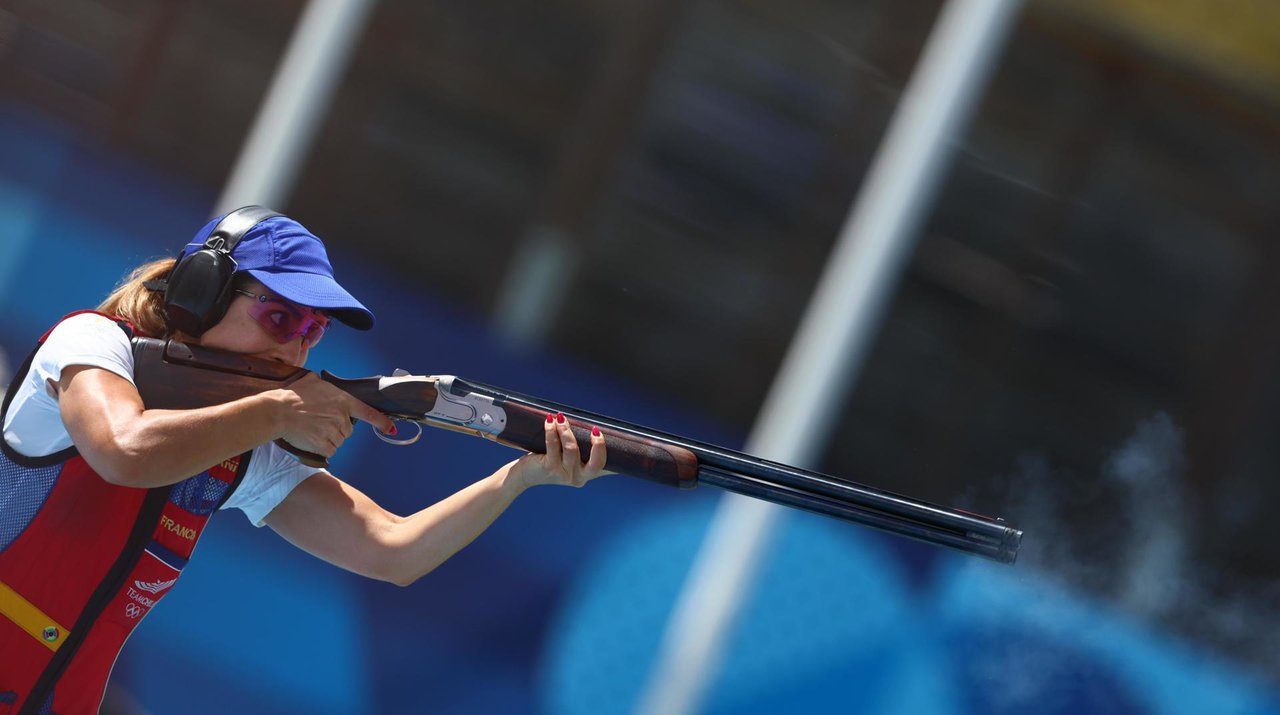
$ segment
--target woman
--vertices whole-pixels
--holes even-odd
[[[69,315],[45,335],[27,363],[17,370],[3,406],[4,439],[0,467],[0,702],[27,712],[97,712],[113,662],[132,628],[173,587],[213,510],[236,506],[256,525],[267,524],[298,547],[352,572],[402,585],[413,583],[474,539],[528,487],[543,484],[581,485],[601,474],[606,458],[605,440],[595,428],[585,464],[564,415],[546,416],[546,454],[523,456],[450,497],[406,518],[391,513],[330,472],[306,467],[274,443],[277,438],[309,452],[331,457],[351,433],[358,418],[391,435],[395,425],[384,415],[312,374],[285,388],[210,407],[190,410],[146,410],[133,383],[132,334],[167,337],[301,366],[333,319],[363,331],[373,327],[373,314],[336,282],[321,241],[293,219],[249,206],[208,223],[178,257],[140,266],[95,311]]]

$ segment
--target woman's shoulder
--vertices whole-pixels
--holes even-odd
[[[81,312],[69,316],[59,321],[45,336],[43,342],[46,347],[55,348],[77,347],[84,349],[94,345],[128,345],[131,335],[117,319],[95,312]]]
[[[42,378],[60,379],[61,370],[72,365],[81,365],[104,368],[132,381],[133,363],[132,347],[129,334],[112,318],[96,313],[79,313],[63,319],[47,334],[34,359],[33,367],[42,374]]]
[[[71,439],[60,417],[58,401],[46,388],[47,383],[58,383],[65,367],[80,365],[104,368],[132,382],[132,351],[128,336],[113,319],[96,313],[79,313],[66,317],[45,335],[42,343],[25,366],[25,373],[16,378],[14,393],[5,416],[6,437],[11,445],[32,456],[51,454],[71,445]]]
[[[49,332],[49,338],[53,335],[80,332],[108,334],[112,337],[123,336],[127,339],[130,333],[125,322],[120,319],[94,311],[80,311],[70,314],[57,322]]]

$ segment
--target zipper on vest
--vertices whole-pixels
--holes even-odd
[[[163,509],[169,498],[172,486],[152,488],[146,496],[124,548],[109,571],[92,594],[72,628],[70,637],[63,643],[26,697],[18,715],[37,715],[62,675],[90,632],[102,613],[122,587],[128,575],[138,563],[156,527]]]

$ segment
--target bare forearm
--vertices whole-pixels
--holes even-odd
[[[147,410],[120,427],[111,441],[116,449],[84,454],[91,464],[110,481],[128,486],[147,488],[172,484],[273,439],[277,430],[275,410],[268,396],[259,395],[229,403],[193,410]]]
[[[580,486],[601,474],[607,458],[607,448],[601,431],[594,429],[587,463],[580,461],[578,447],[569,423],[563,415],[548,415],[544,426],[547,449],[544,455],[529,455],[506,465],[489,477],[399,522],[395,527],[400,536],[395,540],[397,557],[391,569],[393,582],[406,585],[430,571],[469,543],[494,521],[527,486],[533,484],[560,484]]]
[[[396,525],[391,545],[393,554],[387,579],[400,585],[408,585],[435,568],[470,543],[502,514],[525,488],[514,474],[512,461],[493,474],[414,514],[404,518]]]
[[[405,586],[409,585],[464,548],[495,521],[528,486],[543,484],[581,486],[602,473],[608,452],[603,435],[595,429],[587,462],[581,462],[571,425],[563,415],[548,415],[545,427],[547,451],[541,455],[530,454],[501,467],[497,472],[410,516],[403,517],[392,514],[351,485],[324,471],[312,475],[299,484],[267,517],[265,522],[290,542],[316,556],[355,573]]]

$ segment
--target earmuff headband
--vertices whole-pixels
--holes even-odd
[[[216,224],[201,248],[183,256],[175,266],[164,285],[165,317],[169,329],[179,331],[198,337],[224,317],[231,297],[230,288],[237,265],[231,254],[235,247],[254,226],[263,221],[283,214],[258,206],[247,206],[229,213]],[[160,281],[149,281],[146,288],[160,289]]]

